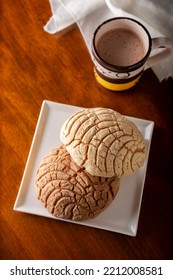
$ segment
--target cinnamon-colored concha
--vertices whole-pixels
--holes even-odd
[[[60,136],[61,140],[66,146],[66,148],[76,163],[80,166],[84,166],[87,172],[95,176],[109,177],[116,176],[120,177],[124,175],[129,175],[131,174],[143,165],[145,158],[145,145],[143,137],[134,123],[119,113],[113,110],[104,108],[91,108],[82,110],[72,115],[63,125],[61,129]]]
[[[82,220],[95,217],[108,207],[115,197],[118,191],[120,183],[120,179],[115,177],[111,178],[105,178],[93,176],[87,173],[84,167],[80,167],[74,162],[64,145],[54,149],[48,154],[44,158],[38,169],[36,177],[36,183],[38,198],[47,209],[51,213],[55,216],[68,219],[77,220]]]

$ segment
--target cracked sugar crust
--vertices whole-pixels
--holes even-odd
[[[98,215],[108,207],[114,199],[118,191],[120,183],[120,179],[116,177],[108,178],[93,176],[87,173],[83,167],[79,167],[73,160],[67,151],[64,145],[55,148],[44,157],[37,171],[36,178],[36,185],[38,198],[44,206],[52,214],[57,217],[75,220],[83,220],[95,217]]]
[[[106,177],[118,176],[118,177],[130,175],[143,165],[146,155],[145,143],[142,135],[135,124],[119,113],[111,109],[103,108],[91,108],[82,110],[72,115],[63,125],[60,132],[61,141],[66,145],[66,148],[75,162],[79,165],[85,167],[86,171],[92,175]]]

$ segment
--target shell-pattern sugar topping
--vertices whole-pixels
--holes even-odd
[[[77,220],[82,220],[95,217],[107,208],[111,203],[115,197],[118,191],[120,183],[120,179],[116,177],[110,178],[104,178],[90,175],[85,170],[85,168],[79,166],[74,162],[64,145],[63,145],[54,149],[44,157],[38,169],[36,177],[36,185],[38,198],[48,211],[56,217]]]
[[[120,177],[124,175],[130,175],[143,165],[145,158],[146,152],[144,140],[142,135],[135,124],[119,113],[111,109],[103,108],[88,108],[80,111],[72,115],[63,125],[61,129],[60,136],[61,140],[73,159],[79,166],[83,166],[89,174],[96,176],[109,177],[116,176]]]

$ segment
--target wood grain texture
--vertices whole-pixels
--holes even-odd
[[[1,99],[0,103],[1,113],[0,162],[1,166],[0,217],[0,259],[169,259],[173,258],[172,238],[173,234],[173,204],[172,164],[169,163],[172,158],[172,126],[173,82],[172,78],[160,83],[151,70],[147,70],[142,77],[140,83],[129,91],[122,93],[113,93],[98,86],[93,76],[93,65],[82,37],[76,26],[66,33],[59,35],[49,35],[43,30],[43,26],[51,15],[49,1],[45,0],[41,1],[32,0],[14,1],[1,1],[1,21],[0,38],[1,58],[0,85]],[[140,216],[138,232],[135,238],[103,230],[96,229],[13,211],[13,206],[17,195],[37,121],[41,106],[44,99],[62,103],[86,107],[107,107],[118,111],[123,114],[154,121],[155,125],[149,160]]]

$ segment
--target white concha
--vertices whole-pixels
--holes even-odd
[[[145,143],[142,135],[135,124],[119,113],[111,109],[103,108],[88,108],[80,111],[72,115],[62,126],[60,134],[61,141],[66,145],[66,148],[75,162],[80,166],[85,167],[86,171],[92,175],[96,176],[109,177],[116,176],[120,177],[124,175],[130,175],[143,165],[145,158]]]

